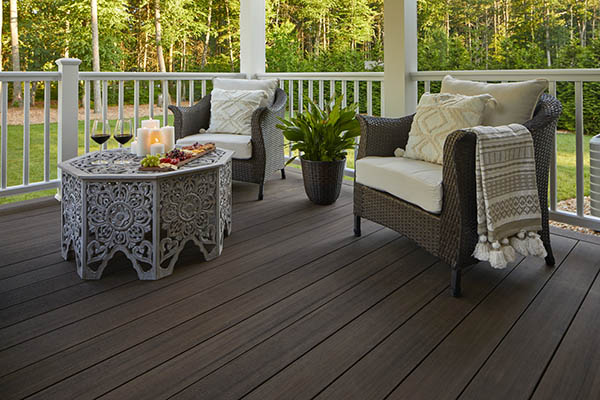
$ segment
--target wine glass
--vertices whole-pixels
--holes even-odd
[[[99,159],[92,162],[92,164],[97,165],[102,165],[109,163],[103,159],[103,151],[104,143],[107,142],[110,137],[110,126],[108,120],[100,121],[102,120],[94,120],[93,123],[91,137],[100,147],[99,154],[100,152]]]
[[[121,119],[117,121],[114,132],[113,137],[119,143],[121,147],[131,140],[133,136],[133,127],[130,119]],[[115,161],[116,164],[129,164],[132,162],[125,156],[120,159]],[[122,153],[124,155],[128,152],[126,148]]]

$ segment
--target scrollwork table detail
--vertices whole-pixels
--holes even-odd
[[[196,245],[205,260],[210,260],[220,255],[223,248],[223,240],[231,231],[231,151],[218,149],[216,151],[200,158],[172,172],[142,172],[137,170],[140,159],[119,150],[105,151],[103,157],[109,164],[99,165],[92,163],[99,157],[99,153],[91,153],[59,164],[62,174],[61,197],[62,223],[61,246],[63,258],[67,259],[70,253],[74,253],[79,276],[83,279],[99,279],[110,260],[120,251],[130,260],[141,280],[156,280],[171,274],[181,252],[187,243],[191,241]],[[129,164],[112,162],[123,157],[136,161]]]

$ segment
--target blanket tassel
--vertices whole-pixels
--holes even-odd
[[[507,261],[501,248],[501,244],[496,240],[492,245],[492,250],[489,251],[489,261],[492,267],[497,269],[501,269],[506,267]]]
[[[516,259],[516,254],[515,249],[511,246],[508,238],[504,238],[501,242],[502,246],[501,248],[505,258],[507,262],[514,262]]]
[[[517,235],[510,238],[510,244],[516,252],[524,256],[525,256],[529,255],[528,244],[525,231],[520,231]]]
[[[547,252],[546,251],[543,243],[538,233],[532,232],[528,232],[527,246],[529,254],[543,258],[547,256]]]
[[[473,257],[481,261],[488,261],[490,256],[490,246],[488,242],[487,237],[484,235],[480,235],[479,240],[477,244],[473,253]]]

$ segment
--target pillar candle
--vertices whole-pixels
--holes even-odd
[[[160,127],[159,124],[159,120],[151,119],[147,119],[149,120],[142,120],[141,123],[141,127],[144,128],[153,129],[157,129]]]
[[[131,144],[131,154],[136,154],[137,156],[137,141],[133,141]]]
[[[161,143],[154,143],[149,147],[151,148],[150,153],[151,155],[155,155],[162,154],[165,152],[165,145]]]
[[[159,141],[165,145],[165,149],[167,152],[172,150],[175,146],[175,142],[174,127],[172,126],[166,126],[162,128],[161,129],[161,140]]]
[[[147,155],[150,150],[150,129],[146,128],[138,128],[137,133],[137,141],[136,152],[137,156],[143,157],[143,156]]]

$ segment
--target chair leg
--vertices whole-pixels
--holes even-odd
[[[284,167],[282,170],[281,168],[281,177],[282,179],[286,179],[286,175]]]
[[[550,267],[554,267],[555,265],[555,260],[553,255],[550,250],[545,258],[546,265]]]
[[[357,215],[355,215],[354,218],[354,233],[356,237],[360,237],[361,235],[361,217]]]
[[[450,285],[451,293],[453,297],[461,297],[461,269],[462,268],[458,267],[456,268],[452,268],[451,271],[451,283]]]
[[[264,186],[264,182],[259,184],[258,201],[263,200]]]

